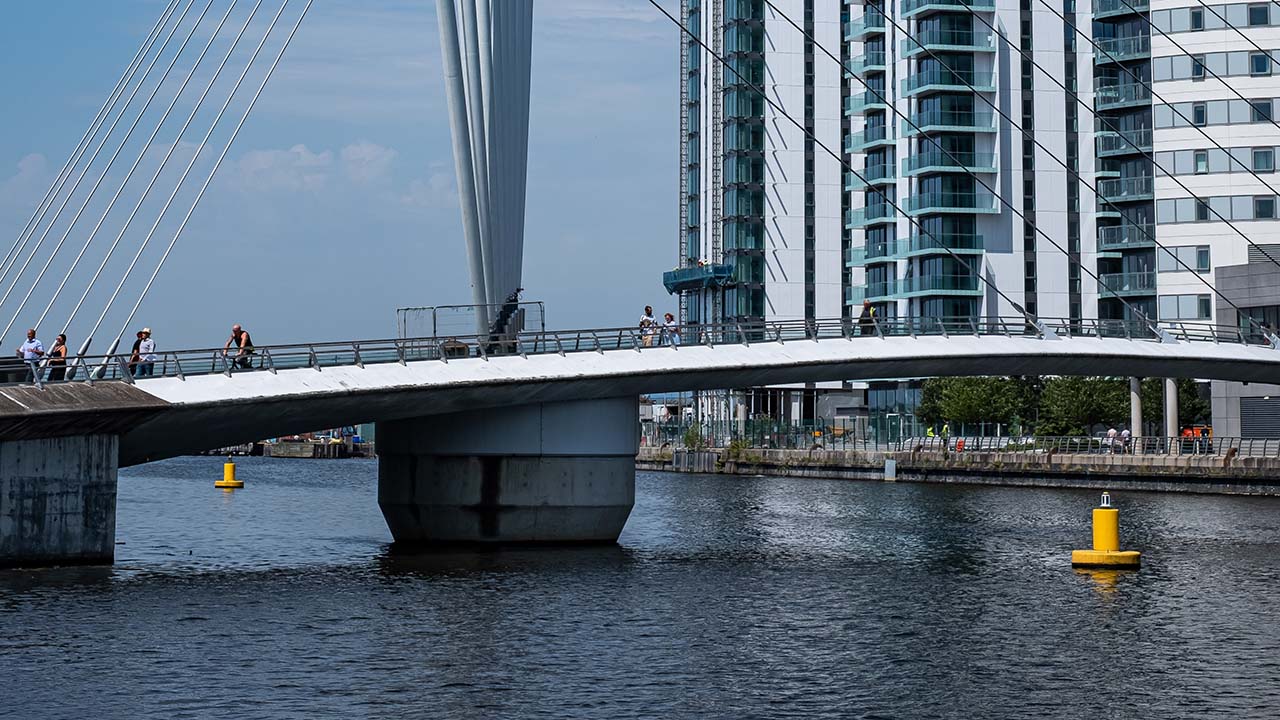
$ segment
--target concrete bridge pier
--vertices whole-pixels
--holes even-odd
[[[626,398],[541,404],[422,417],[410,420],[378,423],[379,469],[379,504],[397,544],[615,543],[634,505],[635,463],[639,438],[637,398]]]
[[[111,564],[114,559],[118,457],[118,438],[113,435],[89,435],[0,442],[0,567],[41,566],[83,564]]]

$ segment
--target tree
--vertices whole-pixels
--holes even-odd
[[[1045,381],[1041,398],[1040,416],[1036,431],[1042,435],[1089,435],[1095,425],[1115,426],[1124,424],[1129,416],[1128,380],[1121,379],[1086,377],[1054,377]]]
[[[992,423],[1011,424],[1019,420],[1027,421],[1034,417],[1035,405],[1039,391],[1039,379],[995,377],[930,378],[923,383],[921,397],[916,413],[924,423],[935,424],[943,422],[958,423]]]

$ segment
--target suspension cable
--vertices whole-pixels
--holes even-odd
[[[971,174],[972,179],[979,184],[1021,220],[1060,251],[1069,257],[1069,252],[1036,225],[1027,221],[1026,216],[992,186],[981,179],[975,174]],[[763,0],[772,10],[800,33],[825,55],[833,60],[845,71],[849,71],[843,62],[793,20],[768,0]],[[911,118],[900,110],[881,92],[872,87],[856,73],[851,72],[847,73],[856,78],[868,92],[875,94],[896,116],[900,117],[918,133],[924,135],[922,128]],[[1141,311],[1117,295],[1117,299],[1136,317],[1147,325],[1161,338],[1165,337],[1164,332]],[[958,155],[938,143],[930,142],[960,167],[964,167],[962,160]],[[1097,275],[1088,269],[1084,268],[1104,289],[1111,290],[1110,286]],[[965,85],[978,94],[971,84]]]
[[[0,263],[0,267],[6,266],[14,252],[18,250],[20,243],[27,239],[43,221],[45,215],[73,173],[75,168],[114,109],[115,105],[140,68],[145,57],[158,39],[172,14],[180,4],[180,0],[170,0],[165,10],[148,35],[92,121],[86,131],[50,186],[44,197]]]
[[[1135,228],[1154,244],[1163,250],[1180,265],[1195,276],[1197,280],[1209,287],[1212,292],[1233,308],[1242,313],[1240,308],[1174,253],[1156,239],[1154,231],[1149,231],[1142,225],[1128,223],[1129,227]],[[944,68],[955,76],[959,82],[969,88],[974,94],[1014,127],[1019,125],[992,101],[988,99],[942,58],[922,44],[921,49]],[[1005,39],[1006,43],[1061,88],[1080,105],[1093,114],[1092,109],[1076,93],[1047,71],[1028,53],[1020,48],[1016,48]],[[1095,185],[1086,180],[1080,172],[1069,167],[1069,165],[1055,155],[1032,135],[1023,135],[1097,196],[1099,194]],[[992,31],[994,37],[1004,38],[992,24],[983,18],[964,0],[960,0],[970,11],[971,16],[976,19]],[[1105,117],[1097,117],[1098,120],[1105,123],[1119,134],[1119,129]],[[885,16],[886,20],[901,32],[906,32],[895,21]],[[1081,264],[1081,268],[1091,276],[1097,278],[1096,274]],[[1120,302],[1133,311],[1132,305],[1117,297]],[[1143,154],[1155,164],[1154,158]],[[1258,326],[1255,320],[1249,318],[1252,324]],[[1139,316],[1145,318],[1145,313],[1139,312]],[[1104,284],[1104,289],[1111,289]],[[1057,249],[1062,250],[1055,242]]]
[[[79,265],[85,254],[127,187],[130,180],[145,158],[147,149],[154,142],[211,48],[220,35],[238,0],[233,0],[210,36],[205,46],[186,76],[148,139],[143,145],[143,149],[125,176],[123,181],[109,202],[57,287],[47,306],[33,327],[39,327],[60,295],[67,282]],[[62,246],[60,241],[15,313],[15,319],[25,306]],[[169,155],[160,165],[148,188],[142,195],[137,205],[122,229],[120,235],[122,237],[147,196],[156,179],[164,168]],[[210,0],[186,39],[190,40],[203,22],[205,15],[212,6],[214,0]],[[174,144],[169,151],[170,156],[185,131],[185,126],[175,139]],[[175,57],[170,69],[176,64],[186,46],[185,42],[183,47]],[[192,117],[202,104],[197,101]],[[0,336],[8,332],[11,327],[5,330]],[[64,326],[65,333],[68,326]]]
[[[164,205],[161,211],[125,272],[90,333],[90,337],[96,333],[132,271],[147,246],[198,160],[201,152],[212,136],[227,110],[230,106],[253,65],[288,5],[288,0],[284,1],[270,24],[212,123],[209,129],[193,153],[191,159]],[[99,269],[99,275],[105,266],[105,261]],[[89,293],[86,288],[85,297]],[[98,274],[94,275],[95,282]]]
[[[52,220],[40,237],[23,264],[0,299],[0,307],[6,302],[22,276],[36,256],[62,212],[70,201],[80,183],[87,175],[94,162],[127,110],[129,105],[142,87],[150,73],[181,25],[186,14],[194,5],[195,0],[190,0],[182,15],[170,32],[159,52],[153,59],[142,80],[135,88],[128,102],[114,122],[82,173],[75,183]],[[156,86],[143,109],[133,121],[126,135],[81,205],[64,234],[63,239],[69,234],[90,203],[93,197],[141,121],[150,103],[163,83],[163,79]]]
[[[255,17],[262,0],[257,4],[249,15],[200,97],[196,101],[189,115],[155,172],[102,261],[101,265],[86,286],[80,301],[82,303],[118,245],[128,230],[171,158],[178,148],[182,137],[191,125],[249,25]],[[148,146],[155,140],[192,79],[195,75],[236,7],[238,0],[232,0],[199,56],[196,60],[147,142]],[[103,223],[128,184],[129,178],[145,157],[145,150],[137,160],[101,218],[90,234],[41,315],[37,325],[44,320],[101,228]],[[63,327],[65,332],[71,326],[69,321]],[[92,337],[86,337],[85,342],[89,341]]]
[[[655,0],[647,0],[651,4],[676,25],[725,69],[729,70],[741,83],[759,95],[765,102],[799,129],[803,134],[860,180],[869,184],[868,180],[841,156],[834,152],[821,140],[782,108],[779,103],[769,98],[764,89],[749,81],[744,75],[708,46],[701,38],[673,16]],[[894,200],[889,199],[887,195],[883,195],[883,200],[910,222],[914,223],[922,235],[935,242],[938,247],[946,252],[967,271],[992,289],[1032,324],[1044,331],[1045,326],[1034,316],[981,273],[977,272],[971,264],[940,241],[917,219],[910,215]]]
[[[113,343],[113,347],[117,346],[132,321],[169,255],[229,151],[262,92],[284,55],[312,4],[313,0],[308,0],[303,10],[232,133],[186,215],[174,235],[128,315]]]
[[[1190,126],[1195,128],[1201,135],[1217,148],[1224,151],[1228,157],[1249,173],[1268,190],[1275,194],[1280,193],[1248,165],[1219,144],[1201,127],[1197,125],[1173,104],[1168,102],[1155,91],[1152,83],[1143,80],[1138,73],[1120,63],[1118,59],[1105,50],[1067,19],[1064,14],[1059,14],[1044,0],[1039,1],[1077,33],[1086,38],[1094,48],[1127,72],[1151,93],[1153,97],[1162,103]],[[1262,247],[1256,244],[1244,233],[1237,228],[1219,212],[1210,206],[1210,210],[1235,231],[1252,247],[1257,250],[1270,261],[1280,267],[1280,262],[1274,258]],[[1158,168],[1183,189],[1194,197],[1199,197],[1193,192],[1172,173],[1162,167]],[[1228,83],[1215,73],[1214,77],[1246,103],[1252,110],[1253,102],[1245,98]],[[1118,0],[1132,11],[1137,12],[1126,0]],[[1182,47],[1165,35],[1172,43],[1190,57]],[[1145,20],[1150,27],[1164,34],[1149,20]],[[1269,117],[1270,122],[1280,130],[1280,124]],[[1155,165],[1154,146],[1150,159]],[[1206,66],[1202,64],[1205,70],[1210,72]],[[1209,206],[1209,202],[1204,205]]]

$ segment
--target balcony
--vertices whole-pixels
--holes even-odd
[[[1097,194],[1101,199],[1111,203],[1124,202],[1149,201],[1153,199],[1153,180],[1150,176],[1101,180],[1097,184]]]
[[[859,20],[849,22],[846,29],[845,39],[850,42],[859,41],[867,35],[885,32],[886,21],[884,15],[877,11],[872,11],[864,14]]]
[[[914,136],[922,133],[943,132],[959,132],[992,133],[997,131],[993,113],[980,111],[963,111],[932,110],[911,115],[907,121],[902,122],[902,132],[904,136]]]
[[[983,290],[978,278],[973,275],[931,275],[905,277],[900,283],[899,297],[907,297],[925,295],[981,295]]]
[[[1121,62],[1150,57],[1150,36],[1136,36],[1135,37],[1100,39],[1095,41],[1097,45],[1094,52],[1094,62],[1099,65],[1116,62]]]
[[[973,173],[997,173],[995,153],[943,152],[940,148],[909,155],[903,161],[903,176],[911,176],[926,173],[954,172]]]
[[[685,291],[698,290],[713,287],[722,287],[731,280],[733,273],[733,267],[729,265],[716,264],[676,269],[663,273],[663,283],[668,292],[673,294]]]
[[[861,305],[865,298],[865,288],[861,287],[854,287],[846,287],[844,296],[846,305]]]
[[[863,208],[851,209],[846,216],[846,229],[854,229],[873,224],[896,221],[896,212],[893,206],[888,203],[877,203]]]
[[[866,244],[862,247],[850,248],[846,256],[846,265],[850,267],[858,267],[875,263],[891,262],[900,257],[907,244],[897,239],[892,239],[887,241]]]
[[[958,91],[995,92],[993,72],[953,72],[941,69],[932,69],[910,75],[901,83],[902,95],[909,96],[940,91]]]
[[[845,190],[850,192],[861,190],[873,185],[890,184],[895,182],[895,168],[888,164],[871,165],[857,173],[845,172]]]
[[[908,59],[926,51],[937,52],[996,52],[995,34],[961,30],[932,29],[927,31],[919,32],[914,37],[904,39],[900,55],[904,59]]]
[[[888,279],[877,281],[867,282],[864,289],[865,293],[865,299],[875,302],[881,302],[890,299],[897,293],[898,283],[897,278],[886,278]]]
[[[1156,272],[1111,273],[1099,275],[1099,297],[1123,297],[1141,295],[1154,295],[1156,291]]]
[[[921,13],[936,11],[989,12],[995,12],[995,5],[994,0],[901,0],[900,9],[903,18],[908,18]]]
[[[846,76],[863,75],[868,72],[883,71],[886,69],[886,53],[883,51],[872,51],[850,61],[846,66]]]
[[[887,91],[875,92],[868,90],[862,93],[850,95],[845,102],[845,116],[851,116],[858,115],[874,109],[888,109],[888,103]]]
[[[943,254],[972,255],[981,254],[984,250],[984,240],[982,235],[950,233],[936,233],[932,235],[917,234],[910,237],[902,253],[904,257],[911,257],[935,254]]]
[[[1096,150],[1097,157],[1109,157],[1150,152],[1152,148],[1153,138],[1152,130],[1148,128],[1120,132],[1106,131],[1097,133]]]
[[[891,146],[896,143],[896,139],[889,134],[887,126],[882,125],[864,128],[861,132],[850,135],[846,144],[846,151],[851,153],[862,152],[873,147],[887,145]]]
[[[1105,18],[1138,13],[1145,13],[1149,11],[1149,0],[1095,0],[1093,7],[1093,19],[1098,20]]]
[[[1146,249],[1154,246],[1155,226],[1150,224],[1142,225],[1125,224],[1113,226],[1098,227],[1098,252],[1120,252],[1128,250]]]
[[[1151,100],[1150,86],[1137,83],[1122,83],[1120,84],[1103,86],[1096,88],[1095,101],[1095,110],[1100,111],[1132,107],[1150,104]]]
[[[999,212],[996,198],[988,191],[966,192],[938,191],[915,194],[907,198],[904,210],[911,215],[950,213],[971,213],[994,214]]]

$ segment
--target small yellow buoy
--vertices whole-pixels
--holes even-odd
[[[236,478],[236,467],[229,454],[224,465],[224,471],[223,478],[215,483],[215,488],[230,489],[244,488],[244,483]]]
[[[1136,551],[1120,551],[1119,546],[1119,516],[1118,509],[1111,507],[1111,499],[1108,492],[1103,492],[1101,500],[1101,506],[1094,509],[1092,514],[1093,546],[1092,550],[1073,550],[1072,555],[1072,565],[1076,567],[1115,568],[1138,568],[1140,564],[1140,553]]]

